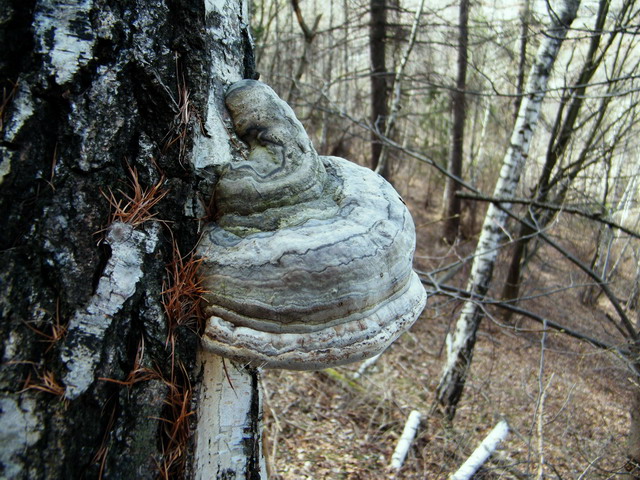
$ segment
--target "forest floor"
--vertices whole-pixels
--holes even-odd
[[[289,480],[316,479],[445,479],[460,466],[500,419],[506,419],[511,431],[499,450],[475,478],[516,478],[591,479],[624,478],[625,452],[630,384],[624,363],[612,353],[551,330],[543,338],[541,325],[516,316],[507,324],[492,310],[481,323],[470,375],[453,424],[448,426],[439,414],[429,415],[444,358],[444,342],[447,331],[454,324],[462,303],[458,300],[434,295],[429,298],[426,310],[410,331],[393,344],[361,379],[351,379],[359,364],[318,372],[266,371],[263,378],[265,394],[265,451],[272,479]],[[580,288],[565,288],[569,283],[574,287],[585,280],[571,273],[559,254],[544,249],[526,273],[525,294],[535,297],[521,305],[546,317],[606,341],[615,342],[615,335],[603,329],[606,305],[584,306],[579,299]],[[404,196],[413,213],[418,237],[415,266],[426,272],[473,252],[476,236],[472,235],[453,250],[437,242],[441,227],[437,204],[425,208],[424,196]],[[387,466],[410,410],[419,410],[424,416],[415,441],[401,470],[394,474]],[[587,250],[586,232],[580,232],[569,248]],[[468,264],[449,283],[463,287],[468,274]],[[498,266],[493,280],[499,293],[504,266]],[[556,294],[538,296],[553,290]]]

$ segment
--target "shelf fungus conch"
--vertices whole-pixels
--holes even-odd
[[[409,212],[396,191],[380,176],[341,158],[318,156],[302,126],[287,103],[280,99],[270,87],[258,81],[244,80],[232,85],[227,91],[226,102],[237,134],[248,146],[248,157],[224,167],[215,189],[216,220],[206,226],[197,253],[204,259],[202,269],[204,277],[207,321],[202,341],[205,349],[229,358],[258,367],[312,370],[358,361],[378,354],[415,322],[426,304],[426,293],[411,265],[415,244],[415,228]]]

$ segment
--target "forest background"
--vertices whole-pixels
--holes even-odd
[[[583,1],[567,31],[544,90],[526,90],[541,42],[550,37],[550,25],[570,2],[516,2],[282,1],[253,2],[253,26],[260,77],[293,106],[321,154],[341,156],[376,169],[393,183],[413,211],[418,237],[415,265],[430,295],[424,317],[362,377],[356,365],[333,372],[298,374],[271,372],[266,376],[269,461],[282,478],[381,478],[407,414],[415,409],[426,413],[416,445],[398,478],[441,478],[453,470],[500,419],[506,419],[514,430],[482,478],[607,478],[634,475],[628,455],[638,458],[637,431],[638,387],[638,282],[640,272],[638,234],[638,6],[633,2]],[[510,145],[520,105],[535,92],[542,96],[539,119],[533,127],[530,148],[523,153],[520,180],[506,195],[493,191]],[[482,255],[477,245],[489,203],[497,197],[508,214],[493,249],[498,254],[484,292],[472,276],[473,259]],[[468,318],[461,314],[469,296],[480,312],[469,328],[473,332],[454,394],[442,387],[455,333]]]

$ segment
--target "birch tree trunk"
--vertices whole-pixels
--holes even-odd
[[[486,214],[481,233],[475,253],[467,289],[475,295],[464,305],[453,332],[447,335],[447,357],[436,393],[438,402],[443,406],[448,417],[453,418],[464,387],[467,373],[471,363],[477,330],[483,314],[481,303],[490,285],[493,269],[507,220],[507,214],[496,205],[491,204]],[[532,136],[538,121],[541,104],[544,97],[549,77],[559,49],[569,27],[575,18],[580,0],[564,0],[551,14],[551,24],[538,51],[528,79],[527,95],[522,102],[510,142],[493,195],[497,198],[513,197],[526,160]]]
[[[168,284],[167,265],[175,263],[175,246],[188,253],[198,240],[198,219],[204,216],[215,166],[233,158],[224,119],[223,95],[225,84],[254,75],[246,5],[240,0],[187,0],[179,2],[138,0],[41,0],[29,3],[11,0],[2,4],[0,76],[5,92],[1,108],[0,241],[0,476],[4,478],[145,478],[190,476],[191,432],[197,419],[192,402],[196,397],[198,335],[187,327],[169,323],[165,310]],[[258,419],[259,410],[248,413]]]
[[[514,121],[516,121],[519,112],[523,94],[524,92],[524,85],[526,66],[527,49],[529,33],[530,11],[530,0],[524,0],[521,7],[520,20],[520,34],[519,57],[518,69],[516,85],[516,96],[514,100]]]
[[[565,152],[576,129],[576,123],[583,105],[587,86],[604,58],[599,49],[605,23],[609,9],[609,0],[600,0],[592,36],[587,54],[579,76],[574,85],[568,88],[561,101],[553,127],[541,176],[534,190],[534,198],[536,202],[543,203],[548,201],[551,193],[551,176]],[[520,291],[522,272],[527,254],[529,244],[535,233],[534,229],[523,223],[519,229],[518,239],[515,244],[503,291],[502,298],[512,301],[517,301]],[[532,208],[527,213],[526,220],[529,225],[535,224],[544,227],[554,218]],[[610,100],[606,99],[601,104],[599,116],[603,115]],[[610,34],[609,42],[604,47],[605,53],[611,43],[615,33]],[[507,322],[511,314],[504,314]],[[588,135],[588,139],[593,139],[595,135]],[[590,144],[587,148],[592,149]],[[592,142],[588,140],[587,144]]]

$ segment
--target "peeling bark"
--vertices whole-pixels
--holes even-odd
[[[172,366],[183,364],[188,372],[196,372],[197,335],[186,328],[177,327],[173,363],[166,342],[168,330],[161,302],[174,239],[182,251],[190,251],[198,238],[198,225],[214,175],[211,169],[231,159],[222,93],[226,84],[254,75],[246,5],[241,0],[187,1],[107,0],[9,0],[1,6],[0,38],[5,46],[0,53],[0,81],[12,96],[2,114],[0,150],[0,307],[0,478],[156,478],[168,459],[163,454],[163,433],[171,413],[166,405]],[[128,167],[136,168],[142,187],[147,188],[164,178],[162,187],[170,191],[155,208],[156,217],[140,225],[110,224],[110,205],[100,191],[123,198],[119,191],[129,194]],[[143,381],[127,381],[134,366],[156,372]],[[66,335],[51,342],[55,326],[66,327]],[[183,467],[169,465],[170,475],[178,475]],[[135,362],[144,339],[144,358]]]

